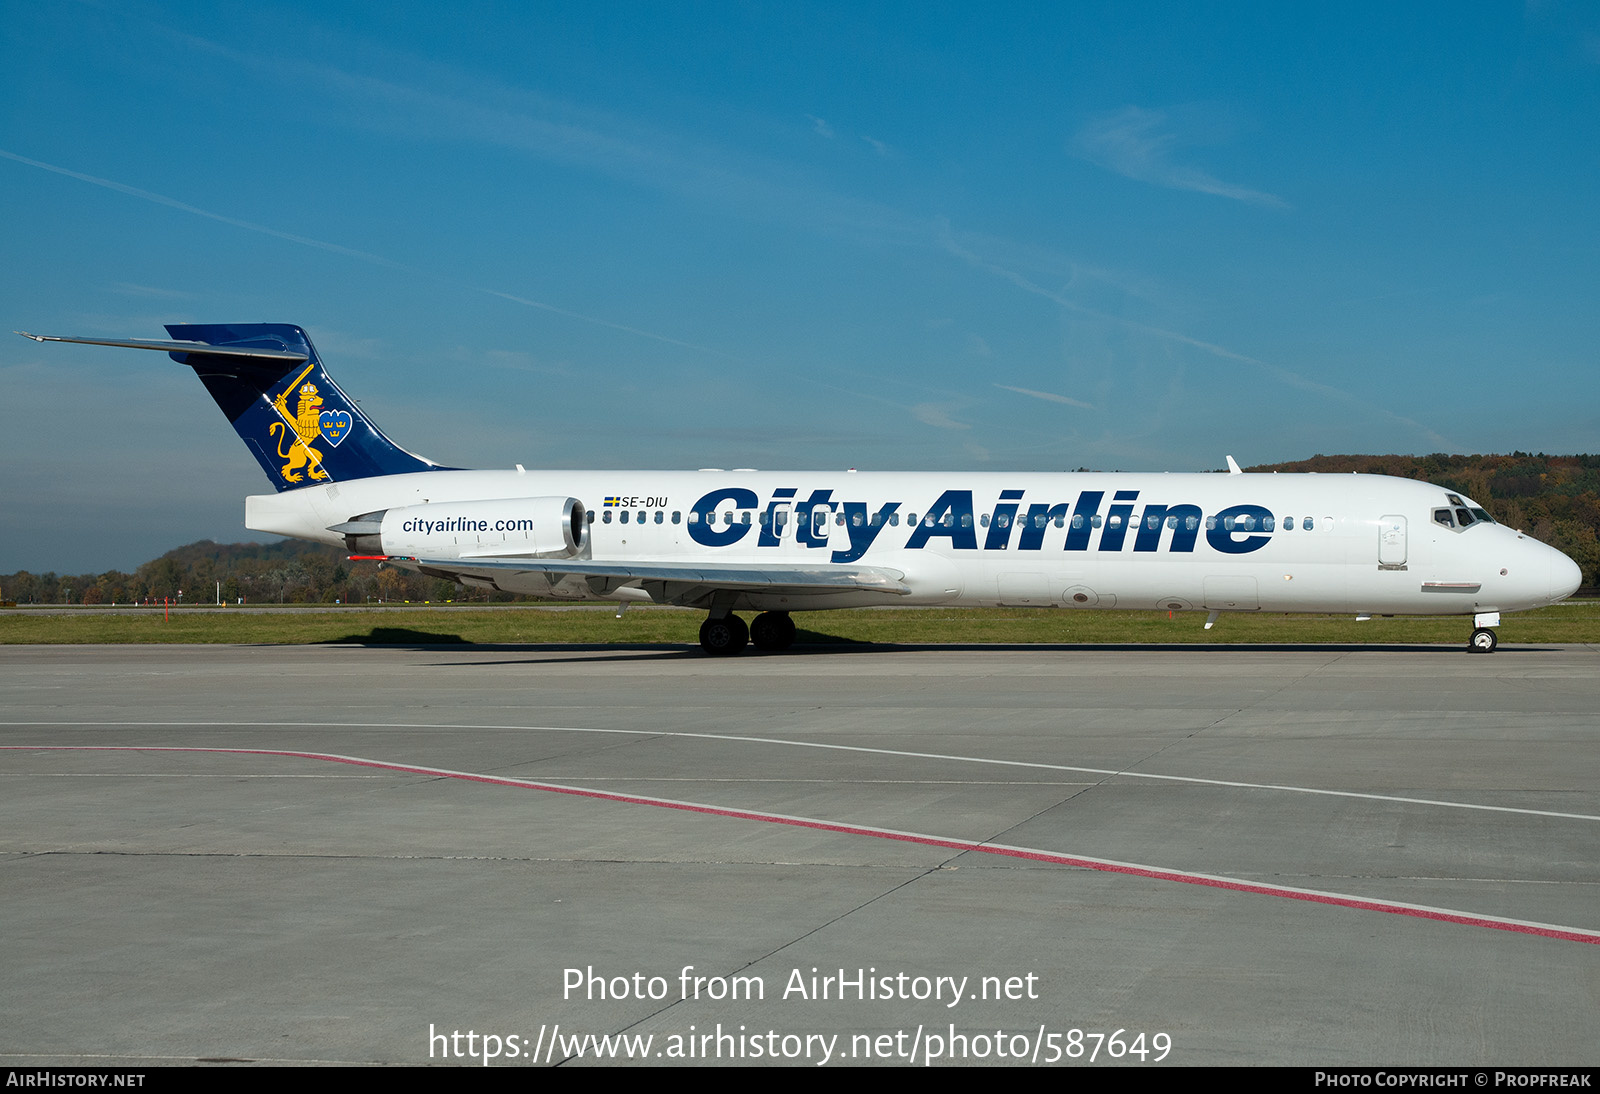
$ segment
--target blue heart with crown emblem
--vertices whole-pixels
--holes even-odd
[[[350,432],[353,424],[352,415],[346,411],[323,410],[319,415],[318,423],[321,435],[336,448]]]

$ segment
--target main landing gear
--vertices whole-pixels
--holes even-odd
[[[756,617],[750,628],[751,641],[760,650],[771,652],[780,652],[790,647],[795,639],[796,627],[788,612],[764,612]]]
[[[793,643],[796,631],[795,625],[787,612],[766,612],[757,616],[749,627],[737,616],[730,613],[724,616],[708,618],[701,626],[699,634],[701,644],[706,653],[715,656],[731,656],[743,653],[747,643],[753,643],[759,650],[773,652],[785,650]]]

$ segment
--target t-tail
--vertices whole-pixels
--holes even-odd
[[[161,350],[194,371],[279,491],[368,477],[445,469],[400,447],[390,440],[330,378],[304,329],[291,324],[172,324],[165,327],[174,341],[90,339],[24,334],[37,341],[55,341]]]

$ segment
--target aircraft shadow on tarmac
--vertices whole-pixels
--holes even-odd
[[[1247,652],[1278,653],[1357,653],[1362,652],[1461,655],[1466,652],[1456,644],[1259,643],[1215,645],[1136,643],[873,643],[834,639],[808,645],[803,638],[781,656],[813,656],[951,652],[1155,652],[1205,655]],[[697,646],[658,643],[616,644],[549,643],[517,644],[452,642],[448,638],[438,643],[361,641],[366,645],[391,645],[423,651],[438,651],[525,653],[529,656],[492,660],[434,662],[441,667],[470,667],[537,663],[546,659],[570,663],[627,661],[647,657],[659,660],[705,660],[708,656]],[[1527,646],[1513,648],[1501,647],[1502,654],[1557,653],[1555,647]],[[738,662],[775,657],[751,649]]]

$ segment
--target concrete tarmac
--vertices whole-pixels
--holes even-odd
[[[1028,1063],[1596,1066],[1600,1050],[1600,647],[1506,647],[1486,658],[1451,649],[820,648],[719,660],[685,648],[0,647],[0,915],[7,953],[0,979],[0,1063],[123,1067],[222,1060],[307,1063],[467,1063],[493,1052],[495,1066],[603,1062]]]

